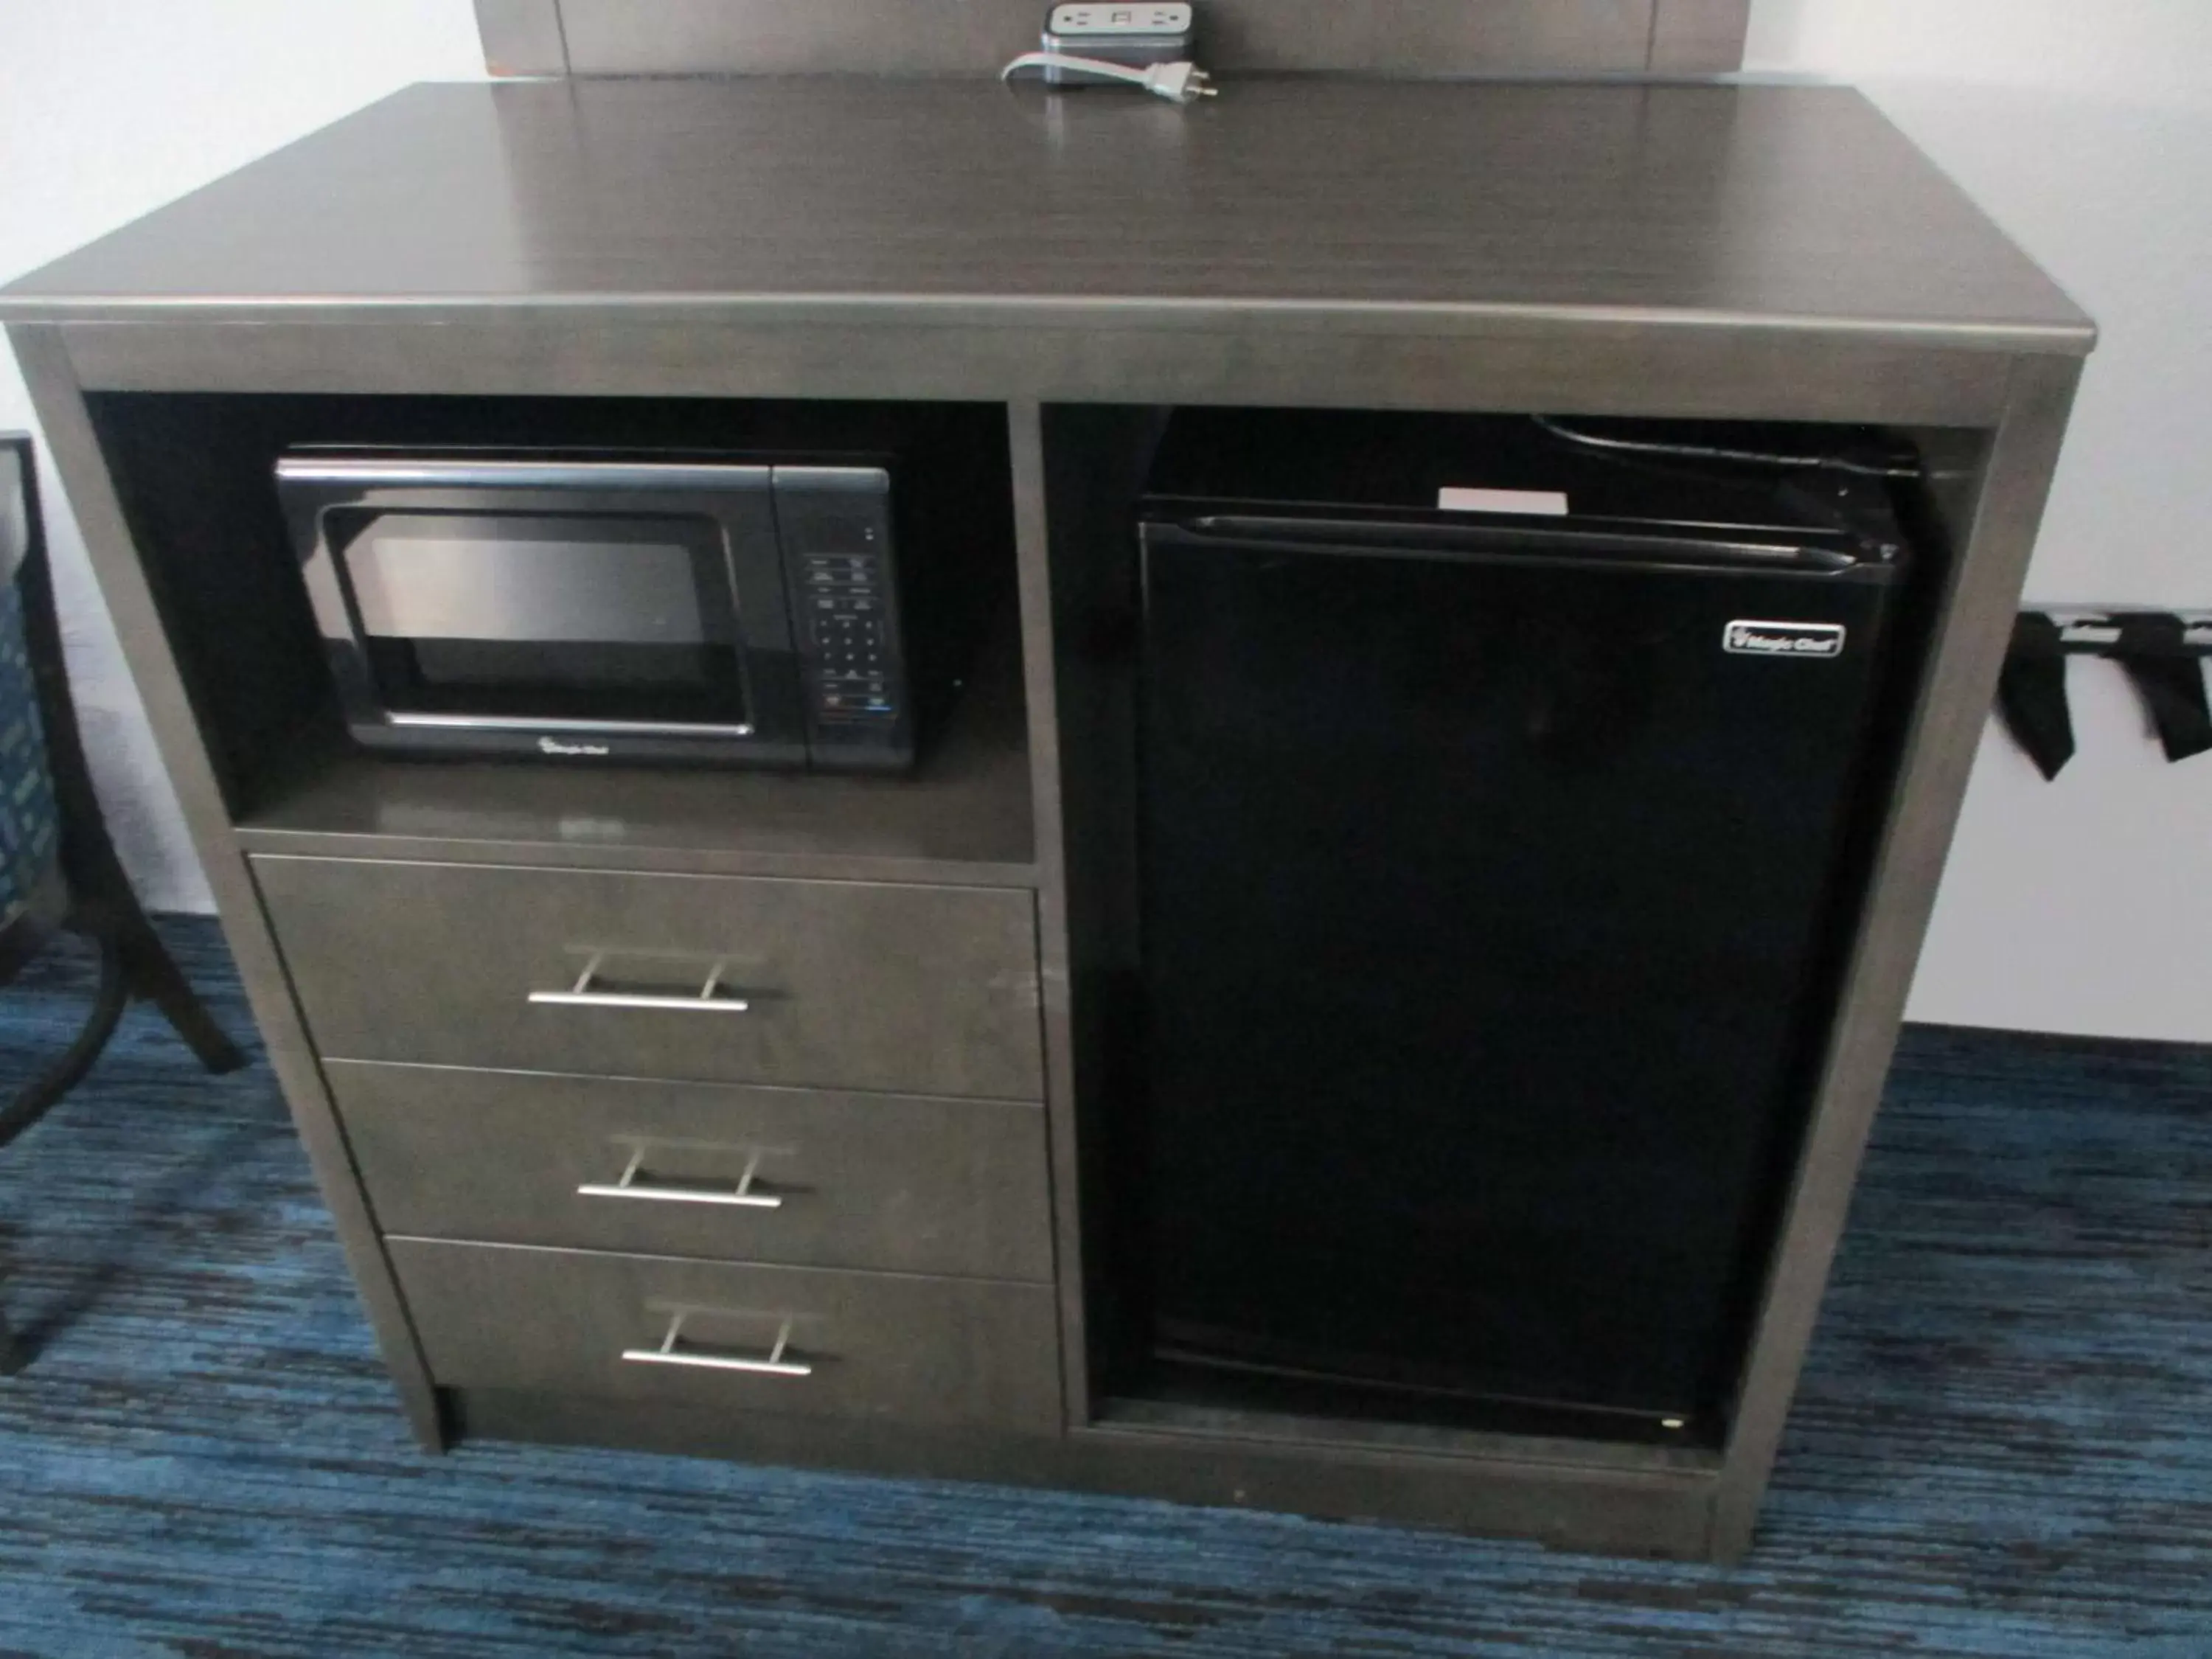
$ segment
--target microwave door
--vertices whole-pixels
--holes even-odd
[[[757,724],[732,575],[719,525],[706,516],[525,515],[389,511],[375,514],[343,544],[339,563],[374,697],[392,725],[544,731],[550,727],[744,738]]]

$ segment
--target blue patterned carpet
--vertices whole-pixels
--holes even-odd
[[[1557,1555],[1527,1547],[1117,1499],[784,1473],[647,1455],[471,1444],[441,1460],[413,1450],[383,1382],[324,1216],[265,1069],[205,1079],[149,1015],[135,1012],[87,1087],[0,1161],[0,1255],[10,1314],[46,1345],[29,1372],[0,1384],[0,1654],[50,1656],[1688,1656],[2111,1655],[2201,1659],[2212,1644],[2212,1054],[1923,1030],[1908,1039],[1752,1565],[1733,1572]],[[82,981],[66,963],[0,996],[0,1079],[21,1074],[62,1032]],[[173,936],[238,1035],[247,1024],[211,927],[180,922]]]

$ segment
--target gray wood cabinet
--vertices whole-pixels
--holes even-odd
[[[269,1050],[417,1434],[518,1433],[1257,1504],[1723,1559],[1747,1548],[1865,1141],[2092,328],[2063,295],[1856,94],[1806,87],[1243,82],[1192,111],[929,81],[756,81],[424,87],[400,94],[0,291],[4,317],[204,860]],[[1656,1447],[1189,1408],[1117,1395],[1109,1370],[1115,1287],[1098,1242],[1114,1059],[1101,1017],[1124,967],[1126,848],[1099,829],[1130,786],[1113,733],[1126,693],[1095,667],[1117,521],[1160,411],[1189,403],[1870,422],[1907,433],[1931,459],[1929,636],[1908,702],[1814,1097],[1724,1444]],[[302,648],[253,445],[352,398],[961,400],[1003,410],[1011,495],[1019,619],[1004,669],[921,775],[901,782],[692,775],[641,779],[407,765],[349,754],[315,722],[319,664]],[[641,982],[741,985],[748,1011],[621,1009],[532,996],[577,989],[592,957]],[[629,1181],[780,1206],[586,1195]]]

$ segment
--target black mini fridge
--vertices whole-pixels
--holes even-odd
[[[1650,428],[1498,419],[1237,411],[1179,415],[1164,439],[1142,512],[1137,692],[1140,1028],[1121,1176],[1143,1265],[1138,1302],[1147,1392],[1297,1413],[1710,1444],[1719,1440],[1819,1063],[1882,791],[1885,712],[1895,704],[1909,566],[1881,458],[1816,467],[1802,436],[1753,432],[1690,444]]]

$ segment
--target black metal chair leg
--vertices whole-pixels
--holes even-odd
[[[128,914],[117,918],[115,937],[131,994],[154,1004],[209,1073],[222,1074],[246,1066],[246,1057],[219,1027],[142,911],[132,902]]]
[[[89,1071],[114,1031],[131,999],[131,988],[120,945],[112,939],[100,939],[100,977],[92,1010],[74,1042],[43,1073],[22,1087],[0,1109],[0,1147],[3,1147],[33,1124]]]
[[[222,1073],[244,1065],[244,1056],[216,1025],[174,963],[141,908],[106,828],[70,692],[40,516],[35,474],[27,439],[17,439],[26,518],[33,528],[33,546],[17,576],[22,596],[25,635],[40,696],[47,759],[61,820],[61,864],[75,902],[66,927],[100,939],[104,959],[118,953],[129,993],[155,1003],[208,1070]]]
[[[244,1066],[246,1058],[216,1024],[144,915],[106,829],[70,692],[40,518],[33,457],[27,437],[0,434],[0,470],[12,497],[0,526],[13,526],[16,491],[29,538],[18,560],[13,547],[0,549],[0,579],[21,602],[23,635],[59,835],[52,866],[34,889],[32,906],[0,933],[0,978],[11,977],[32,950],[58,931],[74,932],[93,940],[99,952],[100,981],[90,1014],[74,1042],[44,1073],[0,1102],[0,1147],[4,1147],[38,1121],[93,1067],[134,996],[154,1003],[208,1071],[222,1073]],[[0,1316],[0,1373],[11,1373],[29,1361],[27,1346]],[[11,684],[10,718],[16,702]]]

